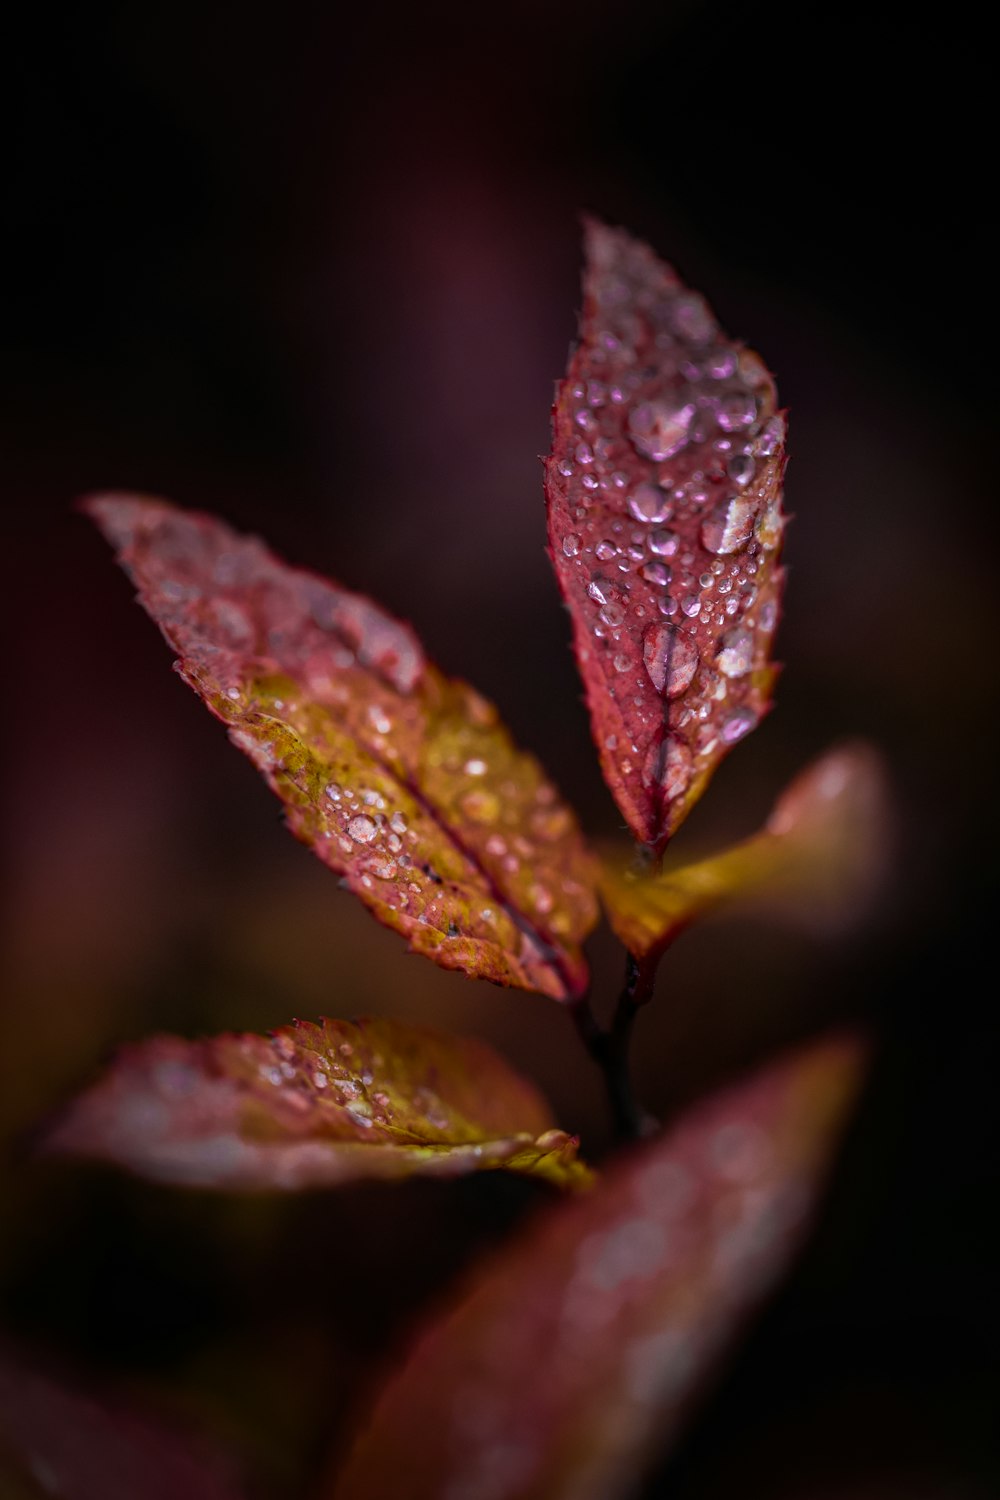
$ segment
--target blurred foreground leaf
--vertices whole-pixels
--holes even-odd
[[[0,1497],[4,1500],[238,1500],[239,1492],[217,1455],[202,1452],[188,1440],[133,1413],[103,1403],[57,1383],[12,1358],[0,1355]]]
[[[857,742],[834,749],[807,768],[781,796],[762,831],[733,848],[699,862],[659,874],[640,874],[623,858],[605,861],[601,871],[601,892],[614,932],[638,960],[656,959],[693,920],[718,907],[754,903],[812,929],[828,932],[841,930],[863,912],[885,875],[890,839],[889,797],[882,759],[872,747]]]
[[[411,947],[446,968],[568,1000],[585,988],[587,971],[579,946],[597,918],[592,865],[573,816],[533,757],[517,749],[492,706],[464,683],[446,678],[426,660],[412,631],[363,597],[276,559],[258,540],[238,535],[220,521],[152,500],[115,495],[91,498],[85,508],[115,547],[147,610],[179,655],[179,673],[228,727],[232,741],[251,758],[284,805],[289,826],[386,925],[405,935]]]
[[[860,1048],[838,1039],[810,1047],[692,1109],[670,1133],[625,1155],[586,1197],[557,1206],[482,1270],[465,1296],[423,1333],[399,1370],[389,1374],[353,1450],[329,1492],[332,1500],[363,1500],[396,1494],[422,1500],[610,1500],[630,1494],[646,1463],[668,1447],[699,1390],[748,1317],[782,1275],[801,1242],[859,1081]]]
[[[387,1019],[295,1024],[270,1036],[230,1035],[192,1042],[166,1036],[126,1047],[98,1083],[74,1102],[45,1140],[47,1151],[106,1159],[144,1176],[179,1185],[237,1189],[295,1189],[330,1186],[359,1179],[463,1174],[497,1167],[546,1179],[560,1186],[585,1186],[591,1174],[576,1157],[577,1140],[554,1128],[549,1108],[537,1090],[483,1043]]]

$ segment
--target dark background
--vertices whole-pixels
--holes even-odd
[[[769,362],[791,414],[789,582],[777,711],[725,766],[681,837],[689,854],[750,832],[788,776],[834,739],[861,733],[885,750],[895,789],[898,834],[893,885],[861,934],[834,944],[733,920],[687,936],[667,965],[636,1051],[642,1097],[661,1114],[784,1042],[846,1015],[867,1019],[879,1043],[872,1083],[811,1249],[654,1487],[681,1500],[760,1494],[783,1500],[964,1500],[994,1493],[996,1289],[992,855],[995,824],[993,547],[994,249],[987,237],[985,42],[954,7],[927,29],[883,13],[702,3],[507,4],[502,22],[477,20],[476,8],[276,7],[146,3],[33,12],[11,37],[0,441],[3,450],[9,883],[3,1020],[0,1312],[13,1337],[93,1390],[115,1388],[234,1447],[263,1496],[293,1496],[319,1467],[374,1361],[481,1243],[511,1229],[534,1191],[501,1180],[366,1189],[278,1204],[167,1194],[97,1172],[39,1166],[24,1136],[125,1038],[373,1012],[417,1016],[488,1037],[543,1085],[594,1156],[607,1146],[599,1089],[557,1006],[438,972],[370,922],[286,833],[254,774],[171,674],[165,651],[72,499],[93,489],[125,486],[215,511],[413,620],[433,656],[495,698],[520,739],[537,750],[595,835],[616,835],[619,821],[597,773],[557,595],[545,557],[539,459],[578,304],[579,211],[593,211],[648,238]],[[605,935],[593,943],[595,970],[610,993],[619,961]]]

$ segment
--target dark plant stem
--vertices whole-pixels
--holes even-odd
[[[617,1139],[621,1142],[635,1140],[649,1133],[654,1122],[642,1109],[635,1096],[629,1063],[629,1051],[632,1028],[639,1009],[651,996],[657,966],[641,964],[630,953],[627,957],[625,979],[610,1025],[606,1028],[598,1022],[585,995],[573,1007],[573,1015],[577,1030],[588,1052],[601,1070]]]

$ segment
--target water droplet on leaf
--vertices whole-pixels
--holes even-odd
[[[651,551],[660,556],[675,556],[679,546],[679,538],[675,532],[668,530],[656,530],[649,535],[649,546]]]
[[[735,431],[751,426],[756,419],[757,413],[757,402],[750,392],[735,392],[723,398],[720,404],[717,416],[718,426],[726,431]]]
[[[742,738],[754,728],[757,722],[757,714],[748,706],[744,706],[735,710],[724,719],[721,726],[721,737],[726,744],[733,744]]]
[[[628,420],[629,435],[636,449],[644,456],[656,462],[664,461],[679,452],[688,442],[690,426],[696,410],[693,403],[676,404],[661,402],[643,402],[630,412]]]
[[[734,496],[717,504],[702,524],[700,534],[703,547],[715,554],[727,555],[735,552],[749,540],[753,530],[754,506],[750,500],[742,496]]]
[[[754,640],[749,630],[738,627],[728,631],[722,639],[716,659],[716,663],[720,671],[730,678],[743,676],[750,671],[753,663]]]
[[[667,519],[672,513],[672,503],[664,491],[657,485],[644,481],[638,485],[629,498],[628,504],[630,512],[635,519],[642,522],[658,523]]]
[[[675,735],[668,735],[661,744],[654,744],[647,754],[643,767],[643,777],[648,785],[659,785],[668,801],[675,799],[685,791],[690,782],[693,764],[692,756],[687,746]]]
[[[645,634],[643,644],[643,659],[647,672],[657,691],[668,698],[679,697],[690,686],[698,664],[698,652],[696,644],[690,635],[670,624],[659,623],[649,627]]]

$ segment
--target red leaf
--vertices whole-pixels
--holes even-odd
[[[451,1311],[426,1330],[399,1371],[390,1374],[331,1494],[334,1500],[370,1500],[371,1496],[405,1494],[408,1500],[611,1500],[631,1493],[645,1463],[669,1444],[720,1355],[784,1270],[799,1244],[858,1080],[859,1049],[843,1041],[816,1046],[697,1106],[672,1132],[625,1157],[586,1197],[560,1205],[499,1256]]]
[[[492,705],[427,662],[411,630],[366,600],[310,573],[287,567],[254,538],[241,537],[213,518],[184,512],[162,502],[108,495],[85,503],[137,585],[141,602],[180,656],[178,669],[284,801],[289,826],[379,918],[443,967],[565,999],[576,997],[587,981],[579,945],[596,920],[593,872],[574,817],[533,757],[516,749]]]
[[[543,1177],[561,1186],[585,1186],[591,1174],[575,1157],[577,1141],[555,1128],[548,1106],[538,1091],[482,1043],[387,1019],[296,1024],[269,1037],[236,1034],[192,1042],[166,1036],[125,1048],[103,1078],[72,1105],[44,1143],[49,1151],[107,1159],[147,1177],[180,1185],[233,1189],[293,1189],[337,1185],[357,1179],[462,1174],[497,1167]]]
[[[7,1500],[178,1500],[236,1500],[237,1490],[216,1458],[148,1420],[69,1389],[11,1359],[0,1359],[0,1494]]]
[[[659,852],[703,791],[721,759],[769,710],[775,671],[768,659],[784,576],[777,564],[784,522],[780,507],[785,429],[771,378],[756,355],[724,338],[703,298],[683,287],[672,270],[624,232],[588,223],[581,337],[557,396],[552,450],[546,465],[550,552],[572,620],[575,645],[605,779],[636,838]]]
[[[609,860],[601,867],[601,892],[615,934],[636,958],[647,961],[658,958],[680,933],[696,919],[720,906],[754,904],[814,931],[831,933],[843,930],[865,910],[885,876],[891,839],[888,789],[882,761],[873,747],[858,742],[832,750],[801,772],[780,797],[763,829],[742,843],[704,860],[660,873],[638,873],[621,860]]]

